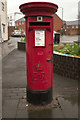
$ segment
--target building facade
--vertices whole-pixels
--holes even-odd
[[[0,0],[0,36],[1,40],[0,38],[0,43],[4,41],[8,40],[8,25],[7,12],[7,0]]]
[[[64,23],[60,17],[56,14],[54,14],[54,31],[59,32],[60,33],[62,28],[63,28]]]
[[[19,31],[20,30],[22,35],[25,34],[25,18],[23,17],[24,18],[19,19],[16,21],[15,22],[16,28],[17,26]]]
[[[80,35],[80,20],[77,20],[73,21],[67,21],[65,26],[64,27],[66,36],[67,35]]]
[[[15,21],[23,17],[24,15],[22,13],[14,12],[16,13],[12,13],[8,14],[8,26],[15,26]]]

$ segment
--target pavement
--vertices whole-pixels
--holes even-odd
[[[2,45],[0,44],[2,46],[0,46],[2,49],[2,57],[4,58],[6,56],[12,51],[16,48],[17,48],[17,42],[21,40],[21,38],[20,37],[16,38],[18,37],[10,37],[10,40],[3,42]]]
[[[2,117],[5,118],[78,118],[78,81],[61,76],[54,73],[53,74],[53,100],[50,104],[42,106],[36,106],[31,104],[27,102],[26,93],[27,78],[26,77],[26,54],[24,51],[20,51],[15,48],[15,49],[8,54],[8,55],[3,58],[2,63],[2,84]]]
[[[2,52],[1,51],[2,51],[1,47],[1,43],[0,45],[0,119],[2,115]]]

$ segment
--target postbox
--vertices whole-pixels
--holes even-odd
[[[53,98],[53,29],[54,23],[53,25],[54,19],[53,14],[57,11],[58,7],[56,4],[45,2],[29,2],[31,3],[27,3],[23,4],[19,7],[22,13],[25,14],[26,26],[26,56],[27,65],[26,63],[27,73],[27,98],[28,102],[29,102],[33,104],[39,105],[40,104],[47,104],[51,102]]]

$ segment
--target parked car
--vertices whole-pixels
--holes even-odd
[[[21,31],[19,30],[15,30],[13,31],[11,36],[21,36]]]

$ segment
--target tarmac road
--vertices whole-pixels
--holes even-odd
[[[60,43],[68,43],[69,45],[69,43],[73,44],[75,40],[76,41],[80,40],[80,35],[67,36],[63,35],[65,36],[61,36],[60,41]]]

